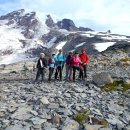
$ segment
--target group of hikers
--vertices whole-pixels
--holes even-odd
[[[66,74],[65,79],[71,81],[75,81],[76,75],[76,71],[78,71],[78,78],[82,80],[85,80],[87,77],[87,67],[89,59],[89,58],[86,52],[86,49],[82,49],[81,53],[75,52],[76,53],[69,52],[69,55],[68,53],[67,58],[63,53],[61,49],[60,49],[57,55],[53,53],[49,59],[50,60],[46,60],[45,55],[44,53],[40,53],[40,57],[37,62],[37,73],[35,81],[37,82],[40,76],[42,77],[42,82],[44,81],[45,77],[45,70],[49,65],[49,72],[48,81],[50,81],[52,80],[52,76],[55,70],[55,72],[54,79],[57,80],[59,79],[61,82],[63,78],[62,73],[64,66],[66,67]]]

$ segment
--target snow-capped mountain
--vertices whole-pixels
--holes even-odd
[[[55,49],[59,49],[63,48],[64,52],[72,51],[76,51],[84,47],[86,48],[89,54],[93,54],[106,50],[109,46],[113,46],[113,45],[117,47],[125,44],[130,47],[129,43],[130,39],[130,37],[115,34],[111,34],[110,31],[106,32],[96,32],[89,28],[81,27],[76,27],[76,26],[72,20],[66,18],[60,21],[57,21],[52,18],[51,15],[39,15],[39,12],[28,12],[23,9],[15,11],[14,11],[5,15],[0,17],[0,64],[7,64],[24,60],[27,60],[31,58],[34,58],[39,55],[40,52],[44,52],[47,54],[51,54],[49,53],[57,50]]]

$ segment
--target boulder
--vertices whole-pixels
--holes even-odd
[[[101,86],[99,85],[104,85],[108,83],[113,83],[113,80],[109,73],[103,72],[99,73],[98,73],[93,76],[93,82],[98,85]]]

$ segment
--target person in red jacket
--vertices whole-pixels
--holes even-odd
[[[84,78],[87,78],[87,72],[86,74],[87,69],[88,61],[89,63],[89,58],[86,52],[86,49],[82,49],[82,52],[79,56],[81,60],[83,68]]]

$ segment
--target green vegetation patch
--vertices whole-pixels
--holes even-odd
[[[102,129],[103,128],[109,127],[109,123],[105,120],[101,120],[101,125],[103,125]]]
[[[83,110],[79,112],[74,116],[74,120],[81,124],[83,124],[89,121],[89,115],[90,111],[88,110]]]
[[[128,57],[124,57],[126,58],[123,58],[119,61],[125,62],[129,62],[130,60],[130,58]]]
[[[128,90],[129,88],[130,90],[130,84],[128,84],[121,80],[117,81],[112,82],[114,83],[105,84],[107,85],[103,86],[102,90],[105,90],[107,92],[115,91],[119,91],[123,92]],[[121,87],[119,87],[120,84]]]

